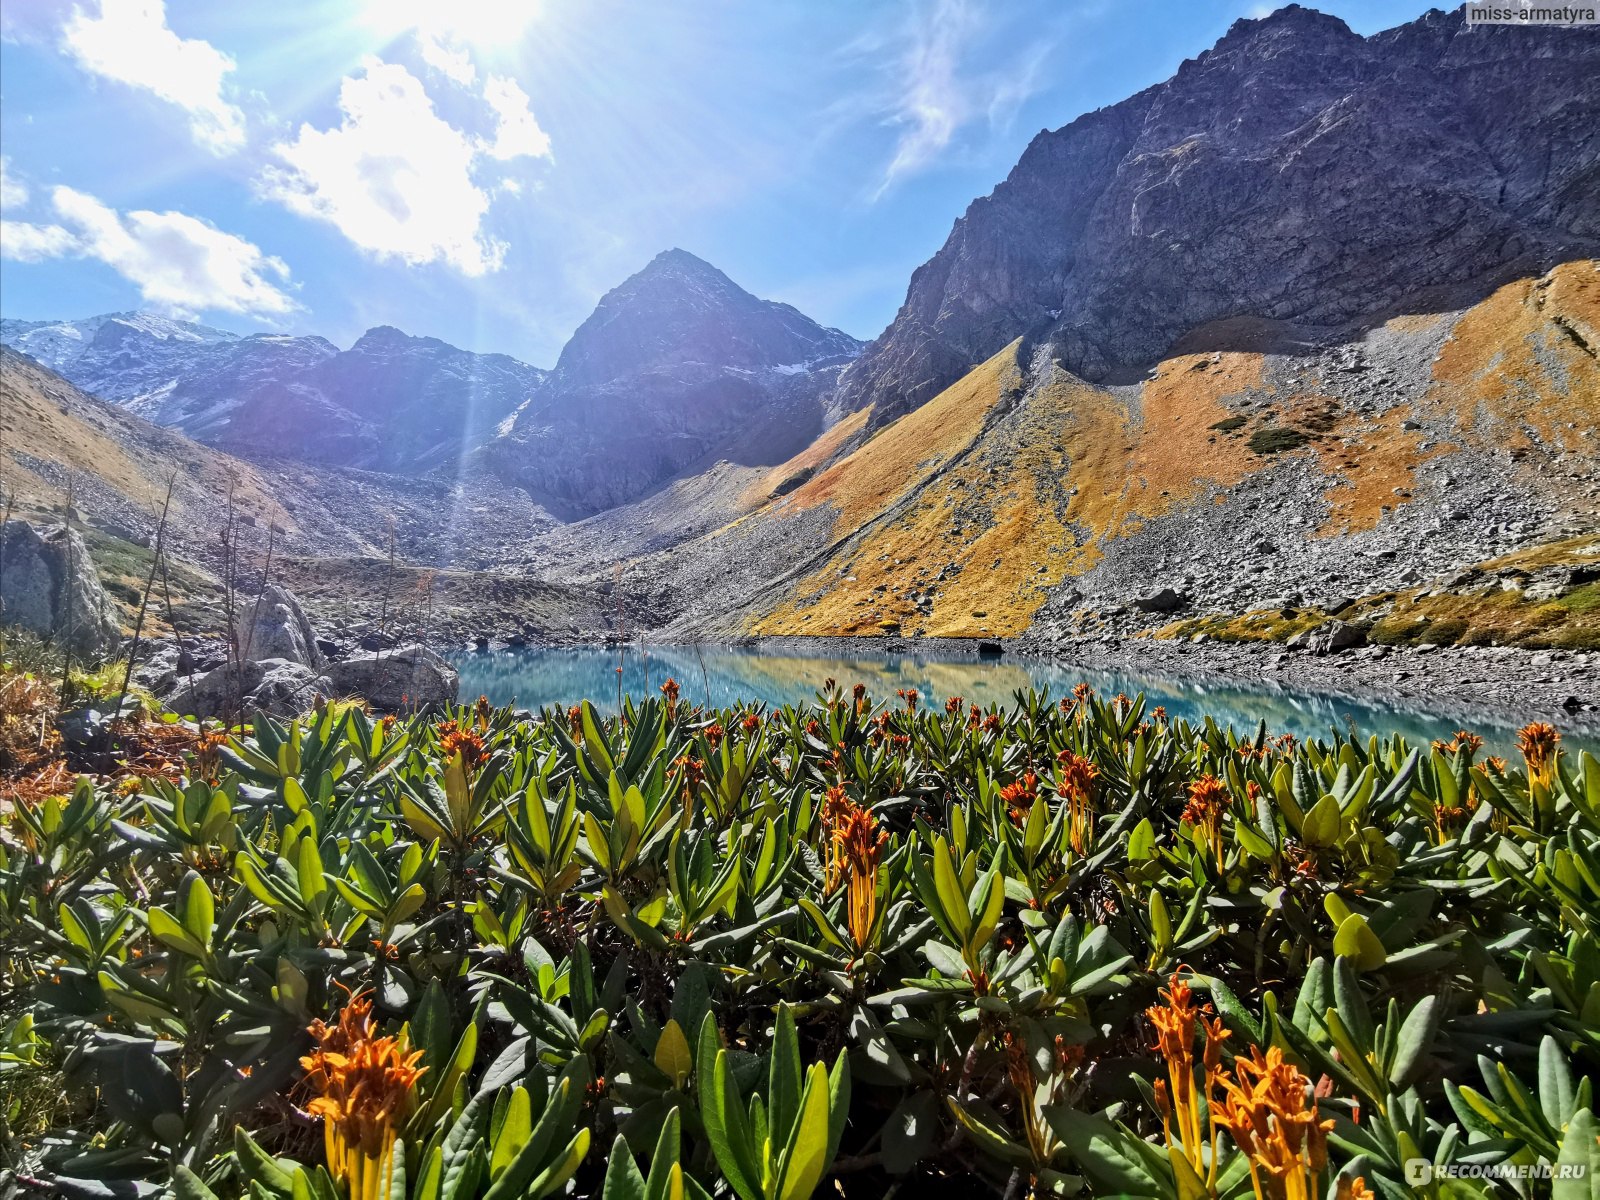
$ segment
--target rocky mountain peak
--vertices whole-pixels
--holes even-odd
[[[577,518],[636,499],[681,473],[708,468],[720,461],[780,463],[822,433],[840,368],[858,353],[862,344],[839,330],[823,327],[791,306],[753,296],[712,265],[685,250],[666,250],[603,297],[563,350],[555,369],[485,457],[495,472],[520,485],[555,514]]]
[[[1592,134],[1600,114],[1600,38],[1593,31],[1511,26],[1466,30],[1461,14],[1434,11],[1395,29],[1363,38],[1333,17],[1293,4],[1261,19],[1238,21],[1214,47],[1184,63],[1172,79],[1037,137],[1007,179],[958,219],[944,247],[916,273],[895,321],[845,373],[839,401],[850,408],[872,407],[875,428],[920,405],[1020,335],[1078,376],[1101,382],[1141,371],[1198,328],[1241,317],[1332,329],[1371,317],[1426,291],[1482,294],[1507,270],[1531,271],[1600,250],[1600,144]]]
[[[596,385],[641,372],[694,361],[726,368],[752,369],[803,365],[857,353],[861,344],[843,332],[821,326],[788,305],[761,299],[744,290],[720,270],[685,250],[674,248],[657,255],[645,267],[603,296],[563,350],[553,374],[569,387]]]
[[[362,354],[390,354],[415,350],[432,352],[457,350],[438,338],[410,335],[396,327],[388,325],[371,327],[352,344],[349,353]]]

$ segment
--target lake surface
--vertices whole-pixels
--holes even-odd
[[[1485,737],[1493,753],[1511,754],[1516,726],[1502,714],[1435,713],[1387,708],[1373,702],[1305,692],[1251,681],[1094,671],[1056,662],[1015,658],[987,661],[913,653],[857,657],[761,652],[741,647],[629,646],[623,659],[623,691],[635,696],[654,695],[668,676],[677,679],[685,701],[721,707],[743,700],[781,704],[811,701],[829,677],[847,688],[861,681],[876,700],[894,700],[898,688],[916,688],[926,705],[942,706],[948,696],[962,696],[967,702],[1009,704],[1018,689],[1046,687],[1059,698],[1084,681],[1102,695],[1145,693],[1151,705],[1164,705],[1170,715],[1196,721],[1206,714],[1249,733],[1264,719],[1272,734],[1327,736],[1331,728],[1357,727],[1363,734],[1399,732],[1417,744],[1444,737],[1465,726]],[[535,709],[550,705],[569,706],[586,698],[607,714],[616,711],[619,653],[614,647],[551,647],[458,654],[453,661],[461,676],[461,696],[469,700],[483,694],[495,703]],[[1566,742],[1574,751],[1584,742]]]

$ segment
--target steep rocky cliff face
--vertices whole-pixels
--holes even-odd
[[[668,250],[607,295],[566,345],[554,370],[486,454],[486,462],[503,477],[517,482],[554,513],[572,518],[588,515],[647,495],[678,474],[709,468],[722,459],[745,465],[781,463],[822,433],[838,371],[859,352],[860,343],[842,332],[820,326],[790,306],[756,298],[711,265],[682,250]]]
[[[451,465],[492,436],[499,423],[524,402],[544,378],[544,372],[504,355],[470,353],[433,338],[411,337],[389,326],[372,329],[345,352],[319,336],[237,335],[139,312],[68,322],[4,322],[0,340],[34,358],[92,394],[211,445],[244,455],[288,458],[407,473]]]
[[[1500,27],[1466,31],[1460,13],[1433,12],[1394,30],[1363,39],[1335,18],[1292,5],[1260,20],[1240,20],[1214,48],[1183,65],[1171,80],[1035,139],[1008,178],[958,220],[945,246],[915,274],[899,316],[844,375],[840,401],[851,408],[871,407],[874,428],[923,403],[1018,336],[1045,345],[1064,368],[1092,382],[1112,382],[1159,359],[1180,338],[1210,321],[1246,316],[1331,328],[1414,301],[1427,289],[1482,281],[1507,264],[1524,260],[1539,268],[1600,247],[1600,126],[1594,80],[1600,77],[1600,32]]]

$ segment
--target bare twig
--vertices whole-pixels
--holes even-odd
[[[619,664],[616,669],[617,685],[617,706],[619,729],[624,719],[623,702],[626,643],[625,616],[622,600],[622,565],[619,561],[614,567],[613,576],[613,592],[616,603],[616,629],[618,640]]]
[[[225,522],[221,537],[223,552],[223,601],[229,672],[231,711],[224,715],[226,720],[231,720],[243,707],[243,663],[246,649],[238,644],[234,602],[236,584],[235,573],[235,494],[238,476],[230,474],[226,505]]]
[[[135,665],[146,614],[157,571],[164,552],[165,534],[176,475],[175,471],[169,478],[159,521],[155,532],[151,565],[137,613],[122,684],[112,711],[113,717],[119,716],[131,682],[131,675]]]
[[[695,651],[702,675],[706,699],[706,707],[709,711],[712,706],[712,700],[709,685],[709,677],[699,640],[695,640],[692,644]]]
[[[184,672],[191,700],[195,697],[195,680],[193,670],[193,656],[189,653],[183,634],[176,621],[170,586],[170,578],[166,559],[164,555],[157,559],[161,573],[164,601],[167,621],[178,641],[179,653],[179,663]]]
[[[57,624],[62,631],[62,646],[63,654],[60,686],[57,693],[65,700],[68,687],[75,615],[72,599],[73,593],[74,560],[72,534],[72,516],[74,508],[74,477],[69,471],[67,483],[64,520],[66,550],[67,558],[62,590],[66,611],[64,619]]]
[[[382,650],[387,629],[389,605],[395,575],[396,553],[396,521],[391,513],[388,519],[388,560],[378,626],[378,649]]]
[[[4,617],[4,580],[5,558],[3,551],[3,541],[0,541],[0,661],[5,658],[6,623]],[[4,537],[4,528],[11,520],[16,490],[5,491],[5,505],[3,515],[0,515],[0,538]],[[3,433],[0,433],[0,466],[4,463],[3,440]],[[4,490],[3,478],[0,478],[0,491]]]

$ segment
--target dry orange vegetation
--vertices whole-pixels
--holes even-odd
[[[1201,457],[1194,451],[1213,437],[1209,426],[1231,414],[1221,400],[1261,386],[1261,357],[1254,354],[1185,355],[1168,361],[1144,388],[1141,411],[1132,413],[1118,395],[1067,376],[1037,391],[1003,431],[984,432],[979,449],[949,469],[896,513],[800,584],[793,599],[756,624],[756,633],[841,635],[879,632],[887,621],[906,632],[942,636],[1010,635],[1022,632],[1055,585],[1095,564],[1105,539],[1134,533],[1144,519],[1242,478],[1262,460],[1225,440]],[[910,493],[900,480],[861,472],[880,442],[899,463],[909,460],[928,475],[983,430],[981,419],[1013,382],[1014,359],[1008,350],[797,492],[796,499],[843,498],[839,528],[848,531]],[[929,613],[919,612],[911,593],[924,591],[943,570]]]
[[[1434,365],[1434,383],[1423,402],[1433,409],[1452,412],[1462,429],[1473,431],[1480,444],[1520,451],[1544,447],[1600,457],[1600,446],[1592,435],[1600,425],[1600,262],[1590,260],[1562,264],[1538,280],[1526,279],[1507,284],[1459,318]]]
[[[1196,500],[1204,492],[1230,487],[1264,464],[1240,439],[1220,436],[1211,427],[1234,414],[1224,401],[1263,388],[1263,357],[1254,353],[1185,354],[1163,362],[1142,388],[1136,413],[1110,393],[1066,374],[1041,392],[1043,401],[1059,413],[1064,446],[1070,466],[1066,482],[1074,491],[1068,506],[1068,523],[1086,535],[1071,559],[1071,574],[1082,574],[1100,561],[1106,541],[1136,533],[1147,519]]]
[[[144,437],[133,431],[137,421],[120,411],[59,394],[41,370],[17,356],[8,356],[0,390],[0,442],[79,475],[97,477],[132,503],[148,510],[159,510],[169,475],[180,469],[174,504],[181,520],[186,487],[196,485],[213,495],[227,494],[230,477],[237,481],[237,501],[242,511],[258,514],[292,530],[295,523],[272,497],[272,488],[248,467],[154,427],[144,426]],[[57,509],[64,498],[64,488],[17,463],[9,454],[3,461],[6,487],[16,490],[20,508]]]
[[[1021,382],[1016,357],[1018,343],[1013,343],[926,404],[892,424],[847,457],[808,481],[788,498],[788,504],[802,509],[829,502],[837,511],[836,531],[842,533],[855,530],[913,491],[969,447],[982,430],[989,413],[1005,391]]]
[[[1004,486],[983,476],[969,459],[958,460],[974,446],[993,408],[1020,380],[1014,343],[937,396],[795,491],[787,503],[801,508],[827,503],[836,509],[835,537],[848,537],[870,522],[882,522],[796,587],[795,598],[756,623],[759,634],[845,634],[880,633],[884,622],[895,622],[907,633],[924,628],[909,592],[926,584],[952,557],[962,524],[951,519],[958,501],[1000,490],[1005,504]],[[979,527],[1002,563],[1012,557],[992,541],[999,535],[985,523]],[[957,618],[947,612],[943,595],[933,623],[942,627]],[[905,513],[892,511],[909,497],[913,502]],[[1007,523],[1026,531],[1025,515]],[[1003,591],[986,586],[983,595],[1001,597]],[[1023,502],[1019,514],[1033,511]]]
[[[1318,453],[1324,470],[1334,478],[1325,495],[1329,508],[1328,516],[1315,533],[1320,538],[1375,529],[1385,512],[1399,504],[1408,502],[1415,483],[1415,468],[1423,462],[1447,452],[1451,447],[1437,443],[1423,451],[1424,435],[1403,428],[1401,409],[1384,414],[1374,423],[1364,423],[1345,434],[1356,442],[1352,445],[1318,445]]]
[[[761,634],[865,635],[897,627],[902,633],[950,636],[1004,635],[1022,632],[1055,586],[1094,567],[1120,538],[1135,537],[1150,519],[1223,497],[1253,473],[1308,463],[1324,476],[1327,513],[1315,536],[1328,537],[1371,530],[1414,496],[1419,465],[1467,446],[1600,454],[1593,432],[1600,424],[1600,265],[1591,262],[1562,265],[1542,279],[1510,283],[1456,319],[1442,313],[1394,317],[1383,331],[1416,345],[1453,319],[1426,396],[1405,398],[1375,418],[1347,410],[1296,358],[1283,356],[1283,332],[1250,321],[1231,330],[1231,343],[1251,348],[1174,354],[1137,389],[1095,386],[1057,368],[1013,407],[1000,403],[1021,381],[1013,346],[763,511],[828,505],[835,511],[834,550],[753,628]],[[857,434],[866,414],[858,414],[759,482],[764,494],[802,468],[827,462]],[[1405,428],[1416,417],[1428,428]]]
[[[740,498],[740,509],[744,511],[765,503],[777,487],[803,470],[814,470],[831,460],[865,425],[871,410],[866,408],[847,415],[818,437],[813,443],[784,463],[760,475],[745,489]]]

